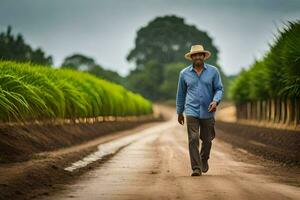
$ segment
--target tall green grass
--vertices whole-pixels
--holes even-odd
[[[0,61],[0,120],[5,122],[10,121],[18,121],[64,118],[72,119],[84,117],[111,116],[137,116],[152,113],[152,103],[138,94],[127,90],[122,86],[106,80],[100,79],[90,74],[84,72],[80,72],[68,69],[62,69],[46,68],[42,66],[29,63],[19,63],[11,61]]]
[[[282,31],[279,31],[279,36],[275,38],[274,44],[270,46],[270,51],[265,55],[263,59],[254,62],[248,70],[243,70],[238,77],[233,83],[230,88],[231,97],[237,102],[241,103],[253,100],[257,100],[268,99],[278,97],[300,97],[300,20],[295,22],[288,22]]]

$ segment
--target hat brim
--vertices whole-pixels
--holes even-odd
[[[200,51],[195,51],[186,53],[184,57],[189,60],[192,60],[191,55],[197,53],[205,53],[204,61],[205,60],[206,60],[211,56],[211,52],[206,50],[198,50]]]

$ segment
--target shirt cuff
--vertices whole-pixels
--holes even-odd
[[[176,109],[177,114],[183,114],[184,110],[180,109]]]
[[[220,100],[213,99],[213,101],[217,102],[217,106],[218,104],[219,106]]]

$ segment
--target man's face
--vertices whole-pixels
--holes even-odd
[[[194,53],[196,54],[192,54],[191,57],[193,61],[193,63],[197,66],[198,66],[202,65],[203,61],[204,63],[205,53]]]

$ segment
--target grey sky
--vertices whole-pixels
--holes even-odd
[[[256,58],[260,58],[268,49],[268,43],[272,43],[276,27],[283,27],[283,21],[300,19],[300,0],[198,0],[91,0],[0,0],[0,31],[6,30],[7,25],[12,25],[14,33],[22,33],[26,41],[35,48],[40,46],[49,54],[53,56],[55,66],[59,66],[65,57],[74,53],[81,53],[92,57],[102,66],[116,71],[123,75],[127,75],[130,69],[134,68],[134,64],[126,62],[126,55],[133,48],[137,30],[156,17],[173,14],[185,18],[186,23],[195,25],[201,30],[207,31],[220,51],[219,62],[226,75],[237,74],[242,67],[247,68]]]

